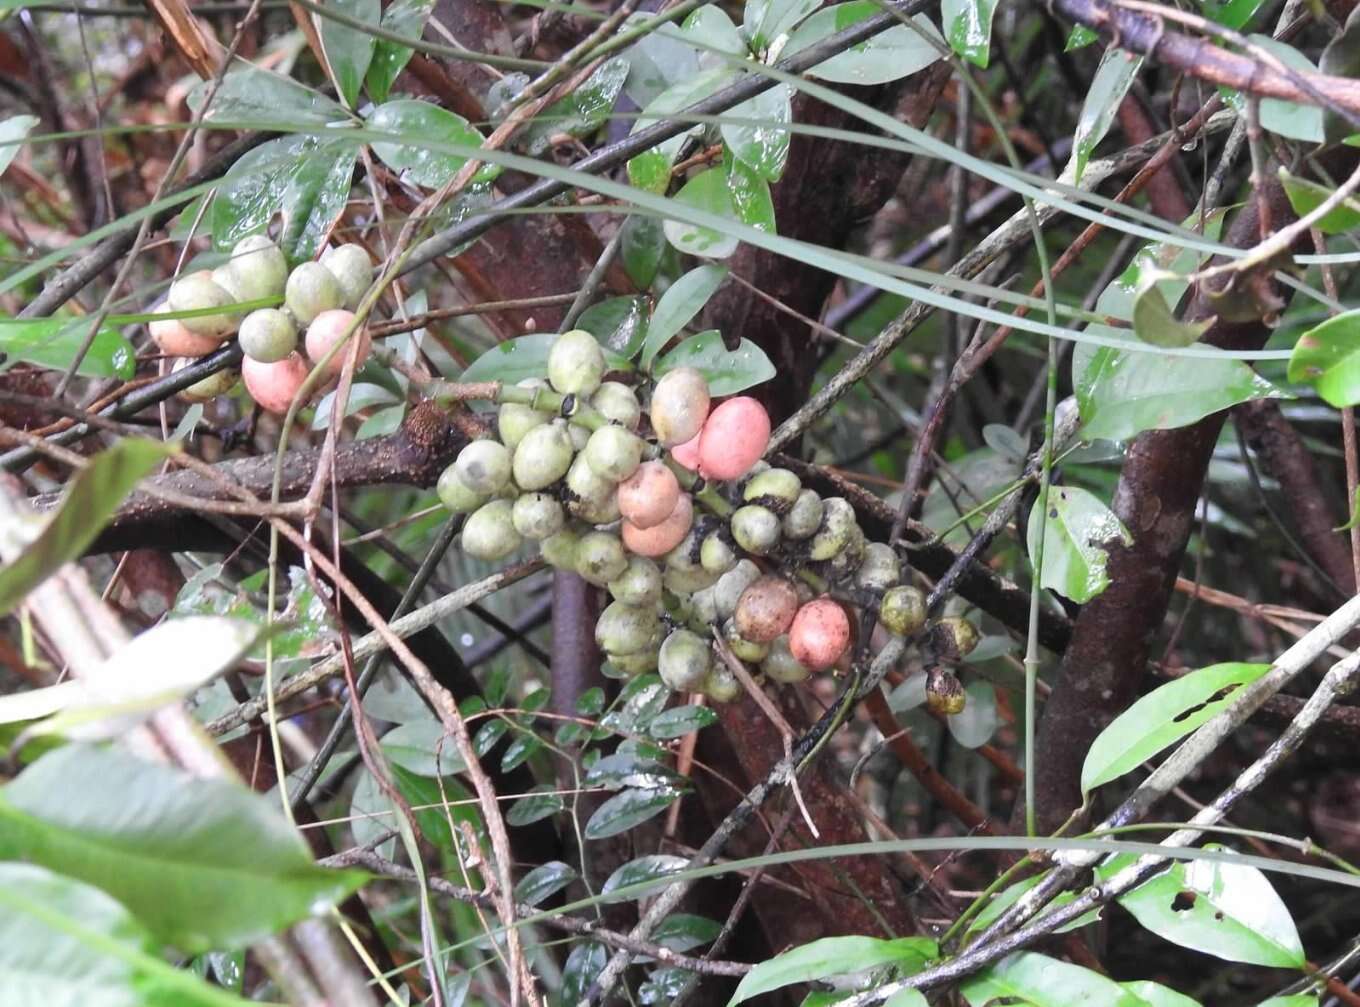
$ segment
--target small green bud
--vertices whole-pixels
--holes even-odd
[[[575,572],[577,568],[578,550],[581,534],[576,530],[569,527],[545,539],[540,544],[540,551],[545,561],[555,569]]]
[[[756,502],[761,503],[782,514],[787,512],[794,504],[802,492],[801,480],[791,470],[780,468],[770,468],[748,478],[743,491],[743,499],[747,502]]]
[[[622,544],[617,536],[599,531],[591,531],[581,537],[576,550],[576,570],[586,580],[594,585],[603,587],[623,574],[628,565],[628,559]]]
[[[788,512],[783,516],[782,527],[783,535],[789,539],[798,540],[807,539],[817,532],[823,520],[824,506],[822,499],[813,489],[803,489],[798,495]]]
[[[517,532],[524,537],[537,541],[541,541],[561,531],[566,521],[565,513],[561,504],[554,496],[539,492],[522,494],[513,503],[513,521]]]
[[[660,636],[660,621],[655,607],[638,607],[615,601],[605,608],[597,620],[595,628],[595,640],[600,649],[609,654],[629,654],[655,648]]]
[[[633,678],[657,670],[659,657],[657,648],[653,647],[633,654],[607,654],[609,663],[623,675],[628,678]]]
[[[354,311],[373,281],[374,267],[368,252],[357,244],[346,244],[328,249],[321,255],[320,262],[336,279],[343,293],[345,309]]]
[[[731,517],[731,528],[732,534],[737,543],[743,550],[756,555],[764,555],[773,550],[780,540],[781,523],[779,517],[771,510],[761,505],[749,504],[738,509]]]
[[[734,568],[721,576],[714,586],[714,600],[718,618],[725,620],[734,616],[736,607],[745,589],[762,575],[760,570],[750,559],[742,559]]]
[[[732,546],[721,533],[715,531],[706,536],[702,544],[700,554],[700,565],[709,572],[720,575],[726,573],[736,565],[738,557]]]
[[[618,425],[611,424],[600,427],[591,434],[584,450],[584,456],[594,472],[601,477],[617,483],[629,478],[640,465],[644,444],[638,436]]]
[[[899,582],[901,576],[899,559],[894,549],[885,543],[873,542],[866,545],[863,557],[857,570],[855,582],[858,587],[877,592],[885,591]]]
[[[710,644],[695,633],[681,628],[671,633],[661,645],[658,662],[658,672],[663,682],[671,689],[678,692],[698,691],[703,687],[713,663]]]
[[[265,235],[253,235],[242,239],[234,246],[225,268],[230,278],[230,289],[242,302],[283,295],[288,274],[287,261],[281,249]]]
[[[443,506],[453,513],[470,513],[483,505],[487,500],[487,496],[473,492],[458,478],[455,464],[449,464],[440,475],[437,485],[437,492]]]
[[[552,417],[550,413],[534,409],[527,405],[505,401],[499,406],[497,420],[500,439],[512,452],[529,431],[550,421]],[[527,379],[518,383],[517,387],[524,388],[547,387],[546,382],[536,379]]]
[[[304,262],[295,268],[289,276],[285,286],[285,306],[303,328],[308,325],[319,315],[325,311],[343,308],[345,298],[343,290],[334,275],[318,262]]]
[[[895,586],[886,591],[880,603],[879,612],[879,621],[889,632],[897,636],[906,637],[917,633],[925,624],[927,616],[927,600],[925,594],[917,588],[910,586]]]
[[[734,619],[728,619],[723,625],[722,630],[726,643],[734,655],[742,661],[755,663],[763,660],[769,654],[769,644],[750,640],[742,636],[736,624]]]
[[[571,466],[574,454],[564,421],[554,422],[537,426],[525,432],[514,450],[512,472],[515,484],[522,490],[534,491],[546,488],[564,477]]]
[[[632,556],[625,571],[617,578],[609,582],[608,589],[615,599],[629,605],[643,607],[659,605],[662,599],[662,574],[656,563],[650,559],[638,556]]]
[[[225,309],[235,303],[233,295],[216,283],[208,272],[202,271],[186,275],[175,281],[169,289],[167,302],[172,312],[191,311],[220,308]],[[180,323],[193,334],[211,337],[224,337],[233,330],[236,324],[236,316],[225,310],[220,313],[179,319]]]
[[[523,541],[513,525],[511,501],[505,500],[492,500],[475,511],[465,522],[462,533],[462,548],[465,553],[478,559],[492,561],[502,559],[517,550]]]
[[[847,501],[839,497],[823,500],[824,512],[820,527],[812,537],[808,557],[814,561],[830,560],[844,551],[852,542],[858,529],[854,510]]]
[[[760,665],[761,670],[773,681],[789,684],[805,681],[812,673],[794,657],[790,649],[788,636],[784,635],[775,639],[770,645],[769,653]]]
[[[461,450],[455,463],[458,478],[472,491],[488,496],[497,494],[509,484],[511,478],[512,462],[510,453],[502,443],[485,439],[471,442]]]
[[[250,312],[241,323],[238,340],[245,355],[265,363],[271,363],[284,359],[298,347],[298,332],[291,316],[285,312],[271,307]]]
[[[619,382],[608,381],[601,384],[590,400],[590,404],[607,419],[631,431],[635,431],[639,425],[641,414],[641,408],[636,394],[632,388]]]
[[[719,663],[713,666],[703,685],[702,690],[709,698],[716,702],[725,704],[734,700],[741,694],[741,687],[740,683],[731,672],[723,665]]]

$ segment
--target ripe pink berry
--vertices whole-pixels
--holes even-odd
[[[276,362],[264,363],[249,357],[244,357],[241,367],[241,374],[250,395],[266,411],[279,414],[286,413],[296,393],[309,374],[310,367],[300,353],[295,352]]]
[[[789,631],[789,646],[794,657],[803,665],[813,671],[822,671],[834,666],[847,649],[850,642],[850,627],[848,618],[843,608],[831,598],[823,597],[807,603],[798,610]]]
[[[355,317],[354,313],[344,309],[334,309],[320,312],[308,327],[305,342],[307,353],[313,363],[317,363],[350,330]],[[358,340],[359,346],[356,369],[364,363],[371,351],[371,339],[366,328],[362,328],[331,358],[326,367],[328,375],[338,375],[352,349],[353,340]]]
[[[699,453],[700,471],[706,478],[722,480],[736,479],[746,474],[762,456],[768,444],[771,430],[769,417],[764,407],[754,398],[743,396],[727,400],[713,410],[706,421],[700,434]]]
[[[648,461],[639,466],[630,477],[618,485],[617,494],[618,507],[622,517],[638,529],[649,529],[665,521],[675,510],[680,494],[680,488],[674,473],[661,461]]]
[[[735,625],[742,638],[757,643],[768,643],[788,632],[799,610],[797,590],[792,583],[782,577],[768,575],[759,578],[747,587],[739,597],[734,613]]]
[[[220,338],[196,334],[187,329],[179,319],[159,319],[148,323],[148,331],[162,353],[173,356],[195,357],[204,355],[217,349],[222,343]]]
[[[702,432],[689,440],[671,449],[672,458],[679,464],[691,471],[698,471],[700,464],[699,446]]]
[[[640,528],[625,519],[621,524],[622,542],[631,553],[646,557],[659,557],[671,551],[684,539],[691,527],[693,516],[692,503],[688,494],[682,494],[678,498],[672,513],[663,521],[649,528]]]

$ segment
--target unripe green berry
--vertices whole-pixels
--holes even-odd
[[[746,589],[762,575],[760,569],[750,559],[743,559],[731,570],[721,576],[714,586],[714,600],[718,618],[724,620],[733,617],[740,598]]]
[[[672,447],[686,443],[698,435],[709,413],[710,395],[707,381],[696,368],[680,367],[667,372],[655,385],[649,409],[651,424],[662,447]]]
[[[962,618],[951,617],[941,619],[929,628],[929,643],[938,657],[944,660],[957,661],[971,653],[976,647],[979,641],[979,635],[973,624]]]
[[[577,565],[577,555],[581,535],[577,530],[568,527],[540,542],[540,551],[545,561],[555,569],[575,572]]]
[[[576,570],[586,580],[592,584],[603,587],[623,574],[628,565],[628,557],[618,536],[593,530],[580,537],[576,550]]]
[[[812,537],[819,529],[824,516],[824,504],[821,498],[813,489],[803,489],[798,495],[787,513],[783,516],[782,533],[787,539],[802,540]]]
[[[650,559],[632,555],[624,572],[608,584],[609,591],[617,601],[630,605],[644,607],[658,605],[662,599],[662,574],[656,563]]]
[[[824,510],[821,525],[812,537],[809,550],[809,558],[814,561],[829,560],[843,552],[854,538],[857,526],[854,510],[847,501],[839,497],[823,500]]]
[[[660,633],[660,621],[655,607],[634,606],[615,601],[606,607],[597,620],[595,628],[595,640],[600,649],[609,654],[629,654],[656,647]]]
[[[287,279],[285,287],[285,306],[301,326],[305,327],[324,311],[339,309],[343,307],[345,299],[343,290],[334,275],[318,262],[304,262],[295,268]]]
[[[511,501],[499,499],[490,501],[474,511],[464,524],[461,541],[463,551],[474,558],[491,561],[502,559],[520,547],[522,540],[513,523]]]
[[[659,657],[658,648],[652,647],[633,654],[608,654],[608,662],[625,677],[632,678],[657,670]]]
[[[510,482],[512,467],[511,455],[504,445],[496,441],[485,439],[470,442],[460,452],[455,463],[458,478],[472,491],[488,496],[501,492]]]
[[[722,631],[726,642],[732,653],[742,661],[754,663],[763,660],[768,654],[770,646],[766,643],[747,639],[741,635],[734,619],[729,619],[723,624]]]
[[[713,663],[710,644],[695,633],[682,628],[671,633],[662,644],[658,656],[658,672],[664,684],[676,692],[692,692],[703,688]]]
[[[355,310],[374,279],[374,267],[368,252],[357,244],[346,244],[325,250],[319,261],[336,279],[343,293],[345,309]]]
[[[282,296],[288,273],[286,258],[277,245],[264,235],[253,235],[242,239],[233,248],[225,268],[230,278],[229,289],[243,301]]]
[[[697,632],[704,633],[709,632],[712,626],[718,625],[721,621],[718,617],[715,598],[716,584],[695,592],[690,598],[690,606],[685,621]]]
[[[641,408],[634,390],[626,384],[611,381],[602,383],[590,399],[590,404],[608,420],[634,432],[640,424]]]
[[[238,384],[239,374],[234,369],[222,369],[183,389],[178,393],[180,398],[191,403],[207,403],[220,396],[230,393]],[[187,359],[177,362],[172,369],[172,373],[193,362]]]
[[[734,700],[741,694],[741,685],[732,673],[723,664],[715,664],[712,668],[702,687],[702,691],[711,699],[716,702],[725,704]]]
[[[759,505],[749,504],[738,509],[731,517],[731,529],[733,537],[743,550],[756,555],[764,555],[773,550],[780,540],[781,523],[779,518],[772,510]]]
[[[584,455],[577,455],[567,474],[566,484],[572,495],[568,501],[568,508],[571,513],[591,523],[604,524],[618,519],[619,514],[615,484],[597,475],[587,462]]]
[[[703,541],[700,552],[700,562],[702,567],[710,573],[721,575],[726,573],[736,565],[738,557],[732,546],[723,535],[716,531],[709,534]]]
[[[680,597],[688,597],[715,584],[717,577],[697,565],[691,569],[678,569],[668,565],[663,570],[663,585],[666,590]]]
[[[790,470],[779,468],[770,468],[748,479],[743,490],[743,499],[747,502],[756,502],[761,503],[782,514],[787,513],[799,497],[802,490],[801,482],[797,475]]]
[[[596,474],[615,483],[620,482],[630,477],[640,466],[644,444],[638,436],[618,425],[609,424],[599,428],[592,433],[584,450],[584,457]]]
[[[599,386],[606,370],[606,362],[602,349],[593,335],[584,330],[577,329],[559,335],[550,349],[547,364],[549,382],[555,390],[563,394],[574,394],[583,398],[591,396]]]
[[[910,586],[896,586],[888,589],[881,600],[879,610],[879,622],[892,634],[903,637],[911,636],[919,631],[925,624],[927,617],[927,600],[925,594],[917,588]]]
[[[229,264],[225,264],[212,270],[210,274],[213,281],[231,296],[231,300],[233,304],[249,300],[240,294],[229,268]]]
[[[885,543],[867,543],[855,577],[856,586],[871,591],[882,592],[898,583],[900,579],[900,560],[891,546]]]
[[[583,451],[588,444],[591,433],[589,429],[579,424],[573,423],[568,423],[568,431],[570,436],[574,451],[579,452]]]
[[[514,481],[522,490],[531,491],[543,489],[553,484],[567,474],[573,459],[573,451],[564,421],[558,421],[536,426],[526,432],[515,448],[512,469]]]
[[[811,671],[800,663],[793,655],[790,649],[788,636],[784,635],[771,642],[769,652],[760,665],[760,669],[772,680],[783,683],[790,684],[804,681],[810,677]]]
[[[469,513],[477,509],[487,502],[487,496],[476,493],[467,487],[458,476],[454,464],[450,464],[442,471],[437,484],[437,493],[443,506],[453,513]]]
[[[853,576],[860,566],[866,552],[867,538],[856,522],[852,527],[849,539],[844,548],[826,563],[826,576],[833,580],[844,580]]]
[[[564,510],[560,502],[548,493],[523,493],[513,503],[513,521],[517,532],[524,537],[537,541],[543,540],[559,532],[565,527],[566,519]]]
[[[207,271],[199,271],[182,277],[174,282],[170,288],[167,297],[168,306],[174,312],[210,309],[225,309],[236,302],[234,297],[214,281]],[[224,337],[234,329],[237,320],[233,314],[225,310],[219,313],[180,319],[181,324],[193,334],[212,337]]]
[[[528,405],[506,401],[499,406],[497,422],[500,441],[513,451],[529,431],[550,421],[553,417],[550,413],[534,409]],[[517,388],[547,388],[547,383],[539,379],[527,379],[518,383]]]
[[[296,349],[298,342],[298,332],[290,314],[271,307],[250,312],[241,323],[238,340],[245,355],[263,362],[275,362],[286,357]]]

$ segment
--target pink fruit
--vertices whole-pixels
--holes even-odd
[[[650,529],[665,521],[675,510],[680,494],[680,487],[674,474],[664,463],[657,461],[648,461],[639,466],[632,475],[618,485],[617,498],[619,510],[624,519],[638,529]]]
[[[249,357],[242,359],[241,373],[249,394],[264,410],[279,414],[286,413],[294,397],[311,370],[301,354],[294,352],[278,362],[264,363]]]
[[[699,448],[702,432],[689,440],[672,448],[671,453],[673,459],[685,468],[691,471],[699,471],[700,459]]]
[[[307,354],[314,363],[318,363],[332,347],[342,340],[351,329],[355,316],[353,312],[341,309],[332,309],[319,313],[307,328],[305,343]],[[352,340],[358,340],[359,346],[356,369],[364,363],[371,351],[371,339],[366,328],[361,328],[330,360],[326,366],[326,372],[331,375],[339,374],[348,355],[352,350]]]
[[[688,494],[681,494],[672,512],[663,522],[649,528],[640,528],[626,520],[622,521],[621,532],[624,545],[632,553],[646,557],[659,557],[669,552],[683,540],[690,529],[693,517],[692,503]]]
[[[727,400],[711,412],[700,434],[699,453],[700,471],[706,478],[722,480],[736,479],[746,474],[762,456],[768,444],[771,430],[769,417],[764,407],[755,399],[743,396]]]
[[[148,323],[148,331],[162,353],[173,356],[195,357],[204,355],[217,349],[221,344],[221,339],[215,337],[196,334],[187,329],[179,319],[159,319]]]
[[[804,604],[795,615],[789,631],[789,644],[791,652],[798,662],[813,671],[822,671],[834,666],[847,649],[850,642],[850,624],[844,609],[835,601],[826,596]]]
[[[787,632],[799,611],[797,590],[792,583],[779,576],[762,576],[748,586],[739,597],[734,613],[735,626],[743,639],[757,643],[769,643]]]

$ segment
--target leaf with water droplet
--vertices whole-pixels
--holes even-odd
[[[453,179],[466,162],[468,156],[432,149],[427,141],[479,149],[485,138],[462,117],[428,102],[407,99],[387,102],[377,107],[368,118],[368,125],[372,130],[394,135],[391,141],[374,141],[371,146],[380,159],[391,168],[404,173],[405,178],[420,186],[437,189]],[[473,182],[489,181],[499,175],[500,169],[493,165],[483,165],[473,177]]]
[[[682,790],[669,787],[657,787],[624,790],[609,799],[596,810],[587,823],[584,832],[585,838],[594,840],[606,838],[629,830],[659,814],[682,796]]]
[[[376,102],[386,101],[392,84],[414,54],[413,48],[381,37],[376,42],[364,83],[370,96]],[[381,25],[385,30],[412,40],[420,39],[425,23],[434,7],[434,0],[393,0],[382,13]]]
[[[943,0],[941,12],[946,34],[954,51],[983,69],[988,66],[992,23],[997,4],[995,0]]]
[[[926,36],[944,43],[938,31],[925,15],[917,15],[911,19],[915,27],[899,25],[824,61],[809,70],[807,75],[831,82],[864,85],[885,83],[908,76],[933,64],[941,58],[939,51]],[[880,7],[872,0],[854,0],[820,9],[794,29],[781,54],[787,57],[880,12]]]
[[[711,394],[718,396],[732,395],[775,377],[775,368],[761,348],[743,337],[735,350],[727,350],[718,330],[707,330],[684,341],[658,361],[654,369],[654,376],[658,378],[676,367],[685,366],[697,368],[708,380]]]
[[[1041,585],[1079,603],[1084,603],[1100,594],[1110,583],[1106,568],[1107,550],[1119,544],[1131,545],[1133,540],[1127,529],[1114,513],[1095,495],[1081,488],[1068,486],[1052,486],[1049,491],[1047,516],[1039,511],[1040,500],[1036,500],[1029,519],[1027,547],[1033,564],[1038,550],[1038,536],[1042,527],[1044,535]]]
[[[312,13],[324,51],[338,89],[348,107],[354,107],[374,53],[376,39],[371,33],[317,13]],[[377,25],[382,15],[380,0],[329,0],[327,6],[366,25]]]

